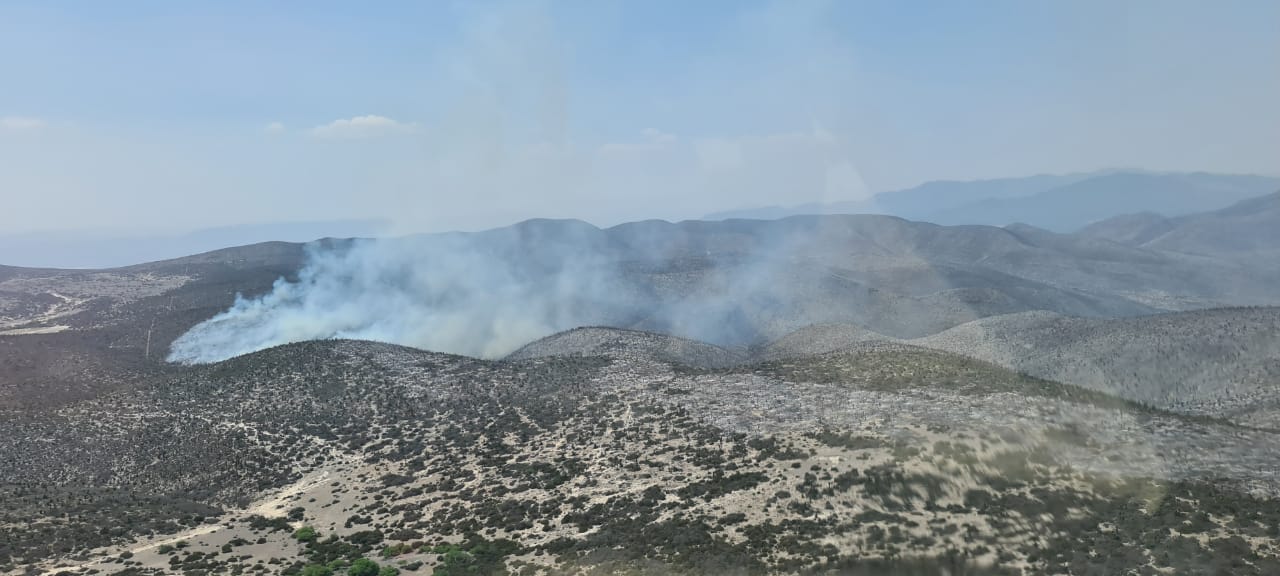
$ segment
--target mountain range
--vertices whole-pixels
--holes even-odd
[[[980,224],[998,226],[1020,223],[1059,232],[1072,232],[1107,219],[1126,214],[1148,212],[1173,217],[1224,208],[1242,200],[1280,190],[1280,177],[1199,173],[1163,173],[1117,170],[1102,172],[972,181],[938,181],[903,190],[879,193],[868,200],[729,211],[706,215],[708,219],[751,218],[773,219],[800,214],[876,213],[947,225]]]

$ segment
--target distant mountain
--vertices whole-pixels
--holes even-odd
[[[1083,181],[1110,174],[1110,172],[1097,172],[1060,175],[1039,175],[1027,177],[968,181],[940,181],[928,182],[911,189],[887,192],[874,196],[874,203],[883,213],[895,215],[913,220],[929,221],[942,224],[947,222],[937,221],[939,216],[954,211],[963,211],[965,207],[989,201],[1007,201],[1013,199],[1030,197]],[[1025,218],[1016,218],[1004,222],[981,219],[972,221],[949,222],[959,224],[985,224],[1002,225],[1017,221],[1031,221]]]
[[[386,223],[374,220],[337,220],[339,221],[285,222],[218,227],[177,234],[141,234],[120,230],[84,231],[53,231],[0,235],[0,262],[6,265],[73,269],[111,268],[182,257],[229,247],[272,241],[304,242],[328,237],[343,238],[376,236]]]
[[[932,216],[942,211],[959,208],[968,204],[990,199],[1014,198],[1028,196],[1093,177],[1102,173],[1082,173],[1063,175],[1039,175],[1027,177],[964,181],[931,181],[909,189],[885,192],[865,200],[822,203],[811,203],[789,206],[772,206],[719,212],[706,215],[706,220],[743,219],[776,219],[788,216],[807,214],[886,214],[919,221],[929,221]]]
[[[1182,253],[1240,257],[1246,255],[1265,254],[1280,255],[1280,191],[1264,196],[1244,200],[1224,209],[1174,218],[1165,218],[1153,215],[1125,215],[1100,222],[1081,231],[1081,235],[1102,238],[1134,246]]]
[[[1140,212],[1154,212],[1166,216],[1177,216],[1222,208],[1242,200],[1275,191],[1280,187],[1280,179],[1255,176],[1222,175],[1198,173],[1186,174],[1115,173],[1090,178],[1022,198],[993,198],[926,215],[925,219],[940,224],[980,224],[1003,225],[1015,222],[1022,222],[1059,232],[1071,232],[1093,223],[1118,215]]]
[[[797,215],[828,214],[876,214],[881,213],[873,201],[852,201],[829,203],[811,203],[789,206],[776,205],[723,211],[711,213],[704,216],[704,220],[714,221],[738,219],[763,220],[772,220]]]
[[[1000,226],[1018,222],[1058,232],[1070,232],[1118,215],[1145,212],[1171,217],[1223,208],[1241,200],[1273,192],[1280,187],[1280,178],[1246,175],[1228,175],[1201,173],[1158,173],[1135,171],[1107,171],[1087,174],[1050,175],[965,182],[940,181],[926,183],[911,189],[881,193],[866,201],[803,205],[723,212],[709,215],[707,219],[746,218],[770,219],[787,215],[857,213],[894,215],[907,219],[945,225],[965,225],[978,224]]]

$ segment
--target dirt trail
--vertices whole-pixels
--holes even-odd
[[[66,330],[68,326],[29,326],[33,324],[46,324],[54,320],[77,313],[89,299],[68,296],[55,291],[49,291],[46,293],[62,301],[51,305],[44,312],[27,317],[9,318],[10,317],[0,318],[0,328],[15,328],[13,329],[0,331],[0,335],[13,335],[51,333]],[[27,326],[27,328],[17,328]]]
[[[49,574],[61,571],[96,567],[112,561],[121,554],[127,551],[135,555],[155,549],[165,545],[174,545],[181,541],[191,541],[198,537],[215,533],[228,528],[223,523],[216,524],[204,524],[181,532],[145,542],[138,542],[96,550],[91,553],[100,559],[87,562],[55,565],[50,563],[41,565],[42,573]],[[270,518],[283,517],[287,511],[287,505],[290,499],[322,485],[332,476],[330,469],[323,469],[308,474],[296,482],[261,500],[243,509],[230,509],[225,511],[223,518],[231,518],[249,515],[259,515]]]
[[[299,495],[319,486],[331,477],[330,470],[324,469],[305,476],[297,482],[283,489],[274,496],[259,503],[242,512],[252,515],[259,515],[270,518],[285,516],[286,510],[285,506],[292,497]]]

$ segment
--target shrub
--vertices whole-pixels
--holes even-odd
[[[327,566],[319,564],[310,564],[303,568],[301,572],[301,576],[332,576],[334,570]]]
[[[348,576],[379,576],[380,569],[379,565],[375,562],[365,558],[361,558],[354,561],[348,569]]]
[[[305,526],[296,531],[293,535],[294,538],[300,542],[313,542],[318,536],[318,532],[313,527]]]
[[[380,555],[385,558],[389,558],[395,556],[408,553],[413,551],[413,547],[409,544],[405,543],[398,543],[383,548]]]

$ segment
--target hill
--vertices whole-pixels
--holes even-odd
[[[1221,210],[1166,219],[1146,217],[1124,216],[1102,222],[1081,232],[1086,235],[1106,238],[1135,246],[1158,250],[1233,258],[1260,256],[1271,258],[1280,253],[1280,191],[1269,195],[1244,200]],[[1127,227],[1131,230],[1127,234],[1119,235],[1113,232]]]
[[[1280,377],[1280,308],[1240,308],[1208,310],[1118,319],[1073,318],[1045,312],[1030,312],[981,319],[911,342],[923,346],[965,354],[1043,378],[1079,385],[1149,404],[1183,411],[1227,417],[1254,425],[1275,426],[1280,422],[1280,397],[1274,385]]]
[[[795,331],[765,345],[757,354],[760,359],[768,361],[804,355],[818,355],[853,348],[862,343],[890,340],[887,337],[853,324],[815,324]]]
[[[178,369],[135,388],[53,410],[25,410],[0,420],[0,487],[6,503],[0,523],[0,572],[131,574],[172,571],[249,572],[262,565],[287,573],[364,558],[410,573],[597,572],[639,571],[683,574],[835,571],[874,574],[1126,572],[1150,565],[1165,569],[1265,574],[1280,566],[1273,528],[1278,521],[1275,434],[1149,410],[1096,392],[1039,380],[956,355],[895,344],[869,344],[859,350],[719,369],[673,366],[646,346],[610,347],[583,354],[491,362],[369,342],[323,341],[281,346],[215,364]],[[581,330],[543,344],[594,335]]]
[[[661,334],[604,327],[587,327],[574,329],[549,336],[526,345],[507,356],[507,360],[522,360],[549,357],[582,356],[640,356],[680,365],[707,368],[725,367],[741,363],[748,357],[743,353],[732,351],[701,342]]]
[[[275,242],[221,250],[172,260],[115,269],[89,271],[11,268],[0,282],[0,390],[0,408],[23,406],[49,406],[100,395],[136,384],[167,368],[164,359],[168,344],[195,325],[230,307],[237,295],[255,296],[268,291],[279,277],[295,277],[304,259],[303,245]]]
[[[1108,240],[1122,244],[1134,246],[1139,246],[1171,230],[1175,226],[1171,220],[1154,212],[1142,212],[1133,214],[1124,214],[1096,222],[1080,229],[1079,234],[1088,237]]]

